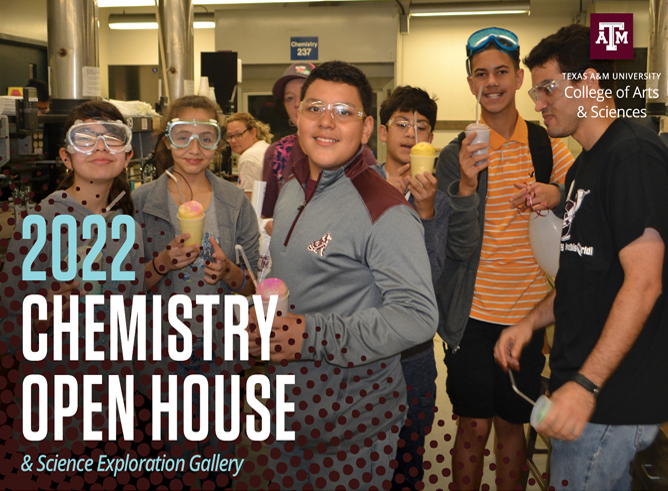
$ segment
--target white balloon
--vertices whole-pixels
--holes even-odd
[[[546,216],[539,216],[536,212],[531,213],[529,221],[529,240],[535,258],[540,267],[548,274],[555,278],[559,267],[560,244],[562,232],[562,219],[559,218],[550,210]]]

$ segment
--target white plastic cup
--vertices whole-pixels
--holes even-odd
[[[410,155],[411,169],[411,177],[414,178],[418,174],[422,174],[425,172],[432,174],[433,172],[436,156],[417,156]]]
[[[472,156],[480,155],[489,153],[489,149],[490,133],[491,131],[489,127],[483,124],[476,123],[472,123],[467,126],[465,130],[466,137],[475,131],[477,133],[470,145],[473,145],[481,143],[486,143],[488,147],[473,152]],[[484,161],[477,162],[476,165],[486,162],[486,160],[482,160]]]
[[[532,427],[536,428],[543,420],[548,413],[551,408],[553,404],[551,400],[547,397],[545,395],[541,395],[536,402],[536,406],[534,406],[530,416],[530,423]]]

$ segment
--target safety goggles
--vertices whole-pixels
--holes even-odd
[[[466,44],[467,68],[469,75],[471,74],[470,65],[470,60],[472,56],[488,48],[492,42],[497,49],[507,54],[516,60],[519,60],[519,41],[516,35],[512,32],[503,28],[491,27],[477,31],[470,36]]]
[[[531,88],[527,93],[536,104],[539,100],[548,105],[553,104],[561,98],[564,94],[564,82],[559,80],[546,80]]]
[[[415,121],[408,120],[402,117],[397,117],[389,120],[386,125],[388,128],[393,126],[406,132],[410,128],[415,127],[417,132],[426,133],[430,132],[431,128],[429,123],[425,121],[417,121],[417,123],[413,122]]]
[[[344,103],[334,103],[326,104],[321,101],[312,99],[308,99],[300,103],[299,112],[306,118],[313,121],[319,121],[329,109],[333,117],[339,121],[345,123],[363,119],[366,116],[363,110],[351,105]]]
[[[76,152],[91,155],[97,146],[99,140],[101,140],[108,151],[113,154],[121,152],[127,152],[131,150],[132,131],[127,125],[120,121],[112,121],[104,120],[88,122],[77,120],[70,128],[66,134],[67,150],[70,153]]]
[[[217,121],[213,119],[206,121],[181,121],[177,117],[167,124],[166,134],[173,148],[187,148],[195,138],[201,147],[209,150],[217,148],[221,138],[221,130]]]

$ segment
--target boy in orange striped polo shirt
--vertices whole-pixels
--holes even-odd
[[[481,106],[483,122],[491,128],[489,154],[473,156],[473,152],[487,147],[485,143],[470,145],[475,135],[471,134],[460,143],[455,139],[441,153],[437,169],[439,188],[449,195],[452,210],[451,223],[472,220],[478,223],[479,247],[471,257],[447,257],[444,274],[436,289],[440,312],[439,332],[447,344],[445,360],[448,370],[447,391],[459,420],[453,455],[453,479],[458,489],[478,489],[482,475],[484,449],[493,424],[496,437],[496,468],[498,489],[513,489],[520,483],[526,451],[523,424],[529,421],[531,406],[514,394],[507,376],[494,362],[493,348],[503,328],[520,320],[548,294],[549,288],[546,277],[534,258],[529,243],[528,222],[531,204],[534,210],[557,207],[561,203],[565,174],[574,160],[562,140],[551,139],[552,167],[549,183],[536,182],[527,123],[519,116],[515,102],[515,93],[522,85],[524,73],[519,66],[519,44],[515,34],[502,28],[487,28],[472,34],[467,44],[468,84],[475,97],[482,89]],[[523,352],[522,369],[516,376],[518,388],[536,399],[540,388],[540,375],[544,366],[542,333],[536,336]]]

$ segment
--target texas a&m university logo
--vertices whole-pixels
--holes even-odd
[[[590,59],[633,59],[633,14],[591,14],[590,19],[591,34],[590,49]]]

